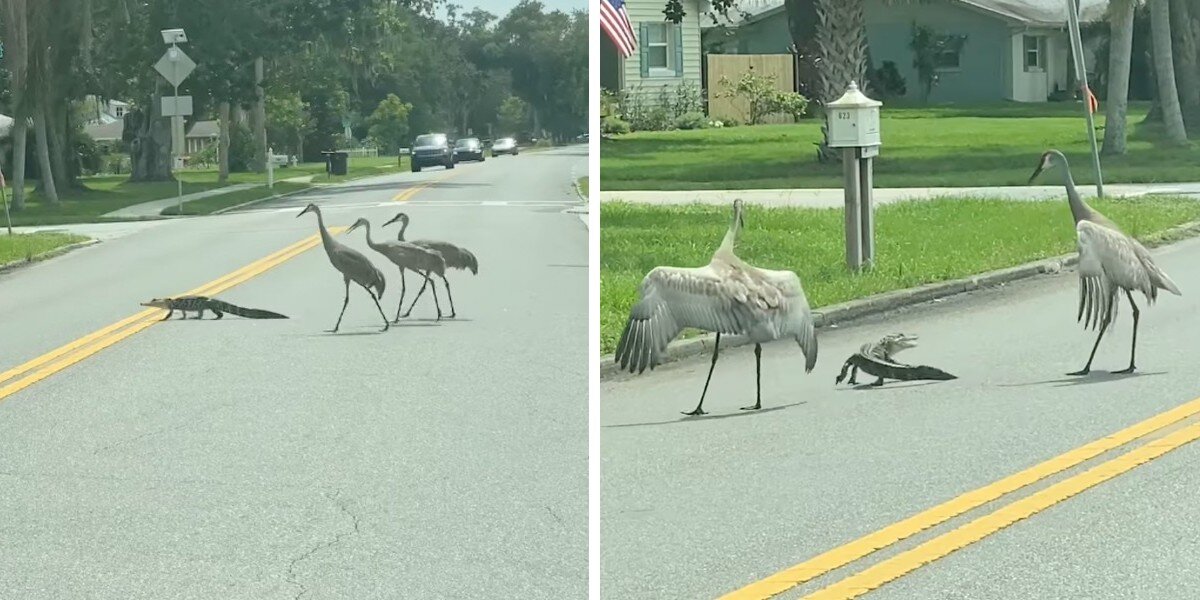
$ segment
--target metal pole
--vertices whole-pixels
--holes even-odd
[[[13,236],[11,221],[5,188],[5,185],[0,184],[0,198],[3,202],[3,206],[7,224],[7,231],[9,236]],[[3,182],[3,175],[0,171],[0,182]]]
[[[182,116],[179,115],[179,89],[177,84],[174,88],[175,92],[174,100],[173,133],[174,141],[173,164],[173,170],[179,161],[181,153],[179,151],[182,144]],[[182,185],[181,172],[176,172],[177,186],[177,210],[179,215],[183,215],[182,206]]]
[[[1097,197],[1103,198],[1103,190],[1102,175],[1098,147],[1090,101],[1088,95],[1088,87],[1078,17],[1078,6],[1075,0],[1066,0],[1068,7],[1068,18],[1075,69],[1079,78],[1081,95],[1083,100],[1093,164],[1096,177]]]
[[[853,271],[858,271],[862,264],[860,201],[860,181],[859,166],[856,147],[843,148],[844,183],[845,195],[845,220],[846,254],[847,266]]]
[[[268,180],[267,183],[269,189],[273,189],[273,148],[267,148],[266,163]]]
[[[860,220],[861,226],[861,245],[864,264],[869,267],[874,265],[875,250],[872,187],[873,189],[873,166],[872,157],[861,158],[860,170],[861,200]]]

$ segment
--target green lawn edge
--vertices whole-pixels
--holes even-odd
[[[876,214],[876,269],[856,276],[845,268],[842,211],[838,209],[779,208],[749,207],[737,250],[738,255],[756,267],[797,271],[813,309],[909,288],[962,278],[1075,252],[1075,233],[1065,201],[1014,201],[979,199],[934,199],[883,205]],[[600,281],[601,355],[611,355],[637,296],[637,288],[644,276],[656,266],[700,267],[707,263],[726,231],[730,217],[729,206],[700,205],[656,206],[614,202],[600,205]],[[1183,197],[1149,196],[1140,198],[1095,200],[1090,203],[1144,243],[1170,243],[1188,234],[1167,235],[1173,228],[1200,220],[1200,202]],[[703,333],[687,329],[681,339]]]
[[[32,262],[58,252],[69,246],[91,241],[89,237],[73,234],[54,232],[45,232],[22,234],[15,233],[11,236],[4,232],[0,232],[0,268],[7,269],[23,263]]]

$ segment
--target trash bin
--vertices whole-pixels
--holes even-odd
[[[348,170],[348,152],[333,152],[330,156],[330,171],[332,175],[346,175]]]

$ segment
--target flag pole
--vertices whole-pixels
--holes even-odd
[[[1076,73],[1079,78],[1081,95],[1083,101],[1092,156],[1092,160],[1096,178],[1097,198],[1103,198],[1103,191],[1102,174],[1097,141],[1094,124],[1092,101],[1093,97],[1087,82],[1078,16],[1079,7],[1076,0],[1066,0],[1068,7],[1068,20],[1069,30],[1072,46],[1072,52]]]

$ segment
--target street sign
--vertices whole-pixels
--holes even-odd
[[[178,87],[182,81],[186,79],[195,68],[196,64],[183,51],[176,47],[168,49],[155,65],[155,69],[174,87]]]
[[[185,96],[165,96],[161,98],[162,116],[166,117],[175,116],[189,116],[193,114],[193,97],[189,95]]]

